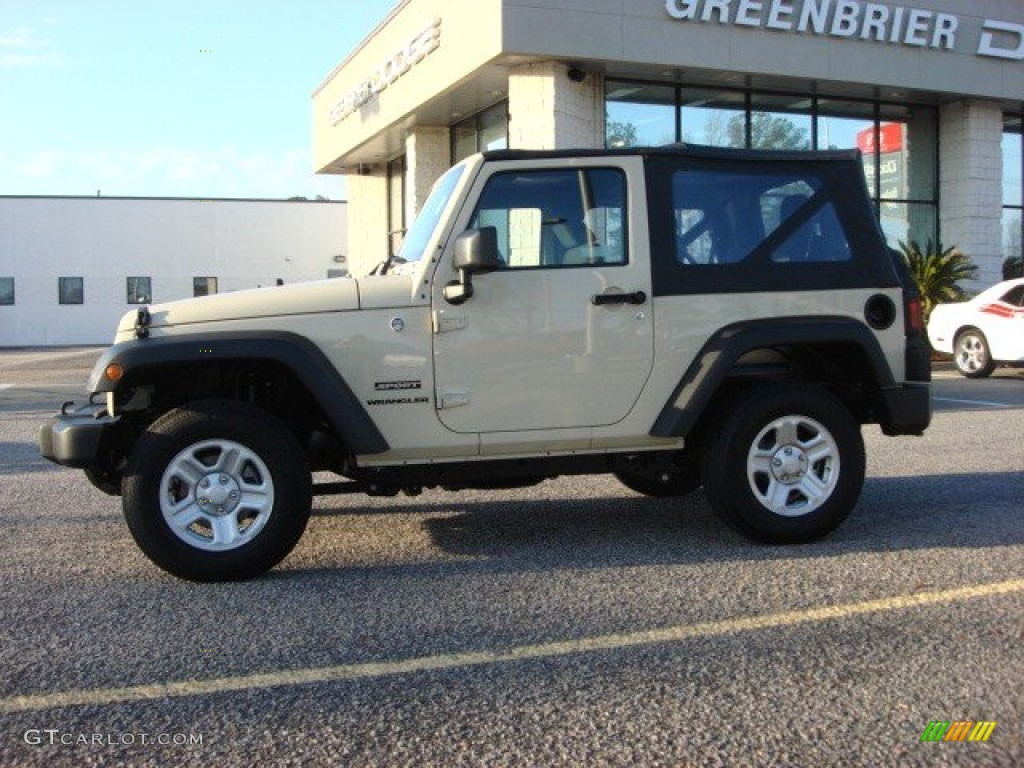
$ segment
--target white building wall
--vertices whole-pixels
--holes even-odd
[[[411,130],[406,140],[406,164],[407,168],[405,212],[407,226],[411,223],[425,201],[433,184],[451,165],[450,129],[448,127],[422,126]]]
[[[593,73],[585,73],[582,82],[575,82],[568,77],[570,67],[560,62],[551,61],[516,66],[509,71],[509,145],[516,149],[598,148],[604,147],[604,97],[603,78]]]
[[[972,289],[981,289],[1001,280],[1002,245],[1001,240],[1002,190],[1002,108],[998,103],[974,100],[963,100],[942,106],[940,113],[940,196],[942,238],[944,247],[956,246],[980,267],[978,277]]]
[[[127,304],[126,277],[150,277],[154,304],[193,296],[193,277],[217,277],[219,293],[270,284],[280,279],[287,283],[327,278],[328,270],[345,269],[346,204],[322,202],[154,199],[126,198],[0,198],[0,277],[15,278],[15,305],[0,307],[0,346],[68,345],[109,343],[120,315],[141,305]],[[83,277],[84,304],[62,306],[58,301],[58,277]]]
[[[387,188],[386,165],[362,166],[362,172],[346,174],[347,192],[349,197],[348,214],[348,243],[349,269],[353,275],[365,275],[375,266],[387,258],[388,243]]]

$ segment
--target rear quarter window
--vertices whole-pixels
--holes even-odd
[[[708,162],[696,159],[651,158],[648,165],[649,205],[655,294],[692,293],[714,291],[808,290],[847,287],[892,287],[897,281],[866,194],[856,189],[859,179],[844,179],[842,172],[823,163]]]

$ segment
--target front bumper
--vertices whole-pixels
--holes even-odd
[[[69,467],[86,469],[98,466],[102,463],[103,447],[113,434],[120,417],[110,417],[103,405],[87,405],[71,413],[64,411],[41,426],[39,433],[39,447],[41,455],[52,462]]]
[[[931,422],[932,408],[930,389],[929,384],[921,382],[907,382],[902,385],[882,390],[882,414],[881,423],[882,431],[887,435],[921,435]]]

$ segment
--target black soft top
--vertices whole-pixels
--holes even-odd
[[[652,157],[685,157],[720,160],[780,162],[833,162],[844,163],[861,161],[861,152],[857,149],[835,150],[775,150],[727,148],[693,144],[678,143],[664,146],[593,149],[528,150],[522,149],[491,150],[482,153],[486,161],[503,161],[631,156]]]

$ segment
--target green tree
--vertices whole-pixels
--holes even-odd
[[[1024,257],[1020,256],[1010,256],[1003,261],[1002,270],[1003,279],[1007,280],[1024,277]]]
[[[943,249],[941,244],[935,245],[930,239],[923,250],[917,241],[912,240],[908,243],[900,241],[899,246],[921,294],[923,319],[926,324],[935,304],[965,300],[968,294],[957,284],[963,280],[969,280],[976,277],[978,268],[969,258],[955,247]]]
[[[637,127],[632,123],[617,121],[610,121],[606,123],[606,142],[608,147],[615,148],[633,147],[638,145]]]
[[[764,112],[751,112],[751,147],[765,149],[792,150],[809,148],[808,131],[789,119]],[[744,115],[735,115],[729,120],[728,127],[729,146],[745,147],[746,128]]]

